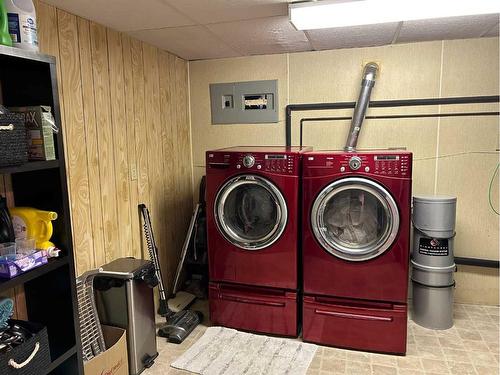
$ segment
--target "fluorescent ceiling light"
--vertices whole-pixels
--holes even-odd
[[[500,0],[371,0],[354,0],[350,1],[334,0],[325,0],[323,1],[305,2],[289,4],[289,15],[291,23],[299,30],[304,30],[339,27],[363,25],[385,23],[461,16],[491,14],[500,13]]]

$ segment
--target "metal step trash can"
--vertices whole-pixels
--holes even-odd
[[[96,292],[96,301],[99,317],[102,324],[119,327],[125,329],[127,333],[128,356],[130,375],[136,375],[142,373],[145,368],[150,368],[158,355],[156,343],[156,332],[153,289],[158,283],[152,262],[140,259],[130,258],[120,258],[103,266],[103,272],[95,278],[94,285]]]

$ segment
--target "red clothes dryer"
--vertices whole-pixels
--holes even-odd
[[[299,194],[302,153],[311,149],[294,147],[236,147],[207,152],[206,157],[207,188],[206,192],[207,210],[207,225],[210,285],[209,292],[210,318],[214,324],[251,331],[290,336],[297,336],[298,249],[299,211],[300,198]]]
[[[404,354],[406,349],[408,270],[410,235],[412,154],[408,152],[394,151],[354,152],[313,152],[305,154],[303,164],[303,290],[303,337],[305,341],[355,349]]]

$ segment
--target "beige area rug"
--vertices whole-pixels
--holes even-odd
[[[270,337],[242,332],[232,329],[220,327],[210,327],[198,341],[180,357],[171,364],[172,367],[204,375],[231,375],[236,374],[255,375],[259,374],[272,375],[288,374],[293,375],[301,375],[305,374],[317,350],[317,346],[290,339]]]

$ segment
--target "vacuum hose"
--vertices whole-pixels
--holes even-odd
[[[350,152],[355,152],[361,127],[364,120],[367,108],[369,104],[371,92],[375,84],[375,80],[380,66],[373,62],[370,62],[365,65],[363,73],[363,78],[361,84],[361,88],[358,100],[355,107],[351,125],[344,150]]]

